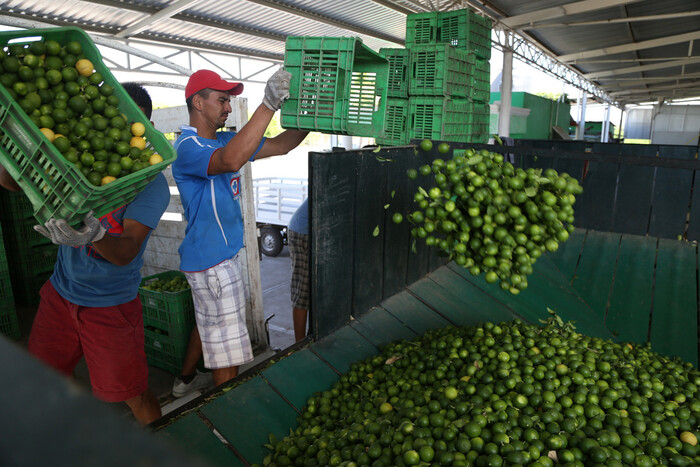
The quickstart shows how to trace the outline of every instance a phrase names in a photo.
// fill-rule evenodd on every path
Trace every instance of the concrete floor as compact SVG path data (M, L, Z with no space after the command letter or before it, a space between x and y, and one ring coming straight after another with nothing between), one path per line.
M290 296L291 264L288 249L286 245L278 257L263 256L260 264L264 314L266 321L269 317L268 326L270 347L256 352L254 361L241 367L242 372L268 358L278 351L291 346L294 342L292 319L292 308ZM149 387L161 403L161 408L163 416L202 394L197 391L179 399L173 399L171 393L174 376L167 372L158 368L149 367ZM36 308L24 307L18 307L17 311L22 337L17 344L26 348L33 318L36 312ZM87 391L91 390L87 367L83 358L75 369L74 374L76 382ZM131 413L125 403L109 404L120 414L126 418L133 419Z

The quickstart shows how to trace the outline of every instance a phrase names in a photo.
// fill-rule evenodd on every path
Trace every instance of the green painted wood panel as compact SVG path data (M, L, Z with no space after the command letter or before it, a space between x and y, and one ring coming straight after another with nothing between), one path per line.
M644 343L648 340L649 320L652 302L652 296L657 239L648 237L631 235L623 235L621 240L615 277L610 302L610 306L605 319L607 326L616 336L615 340L619 342L629 342Z
M697 270L697 247L680 241L660 239L657 259L651 327L651 339L652 349L666 356L678 356L698 367Z
M311 258L311 315L314 331L317 336L323 336L342 326L350 318L352 302L353 279L351 266L354 257L353 240L354 221L352 213L356 183L355 154L344 152L338 153L310 153L310 209L312 234L310 238Z
M328 389L337 381L339 375L317 356L307 348L295 352L264 370L262 374L277 391L299 411L305 406L308 398L316 392Z
M384 241L386 226L386 216L389 211L383 207L388 201L383 197L386 192L387 162L378 162L377 155L388 157L384 150L376 154L369 151L363 151L355 153L357 168L357 182L355 199L351 209L354 209L354 249L357 253L352 257L353 273L352 315L356 317L369 311L370 308L380 302L382 297L384 262ZM378 235L374 235L376 229Z
M612 231L639 235L646 235L651 207L652 189L654 181L654 167L620 165L618 190L615 207L615 214L612 227Z
M358 361L378 353L378 349L350 326L344 326L331 334L312 344L310 348L315 353L321 358L332 366L336 370L341 373L349 371L351 363Z
M600 232L589 230L587 233L574 279L573 286L594 312L601 323L604 319L614 273L621 234Z
M695 159L698 151L697 146L669 145L657 145L659 157L666 158L678 159L687 160L691 160Z
M683 169L674 169L657 167L656 172L656 177L649 229L649 235L658 237L675 239L679 235L683 234L685 227L686 215L689 207L692 178L692 171Z
M269 451L262 445L268 442L270 432L279 438L286 436L296 424L297 413L292 406L279 396L259 375L212 400L200 409L224 438L231 443L238 452L250 463L261 462Z
M417 334L421 335L429 330L444 327L450 324L445 318L438 314L433 310L407 291L404 290L389 298L383 301L380 306L386 310L407 326Z
M582 228L603 231L610 231L612 224L613 211L618 171L618 165L613 163L588 161L587 172L584 168L585 176L582 183L583 193L578 196L574 207L575 213L575 225Z
M410 285L408 289L452 324L457 325L472 325L479 321L484 321L488 319L486 312L476 307L470 309L456 296L426 277L425 278Z
M475 324L480 321L491 321L495 322L512 320L514 316L511 310L492 296L486 293L465 279L449 267L445 266L433 272L427 277L458 298L463 304L473 322L469 324Z
M196 413L190 413L181 418L157 432L156 435L175 445L180 449L197 458L204 459L210 466L241 466L245 465L212 431Z
M417 334L412 330L383 308L375 307L366 314L355 320L351 321L350 325L359 333L373 344L379 348L391 342L399 340L416 338Z
M557 267L568 280L569 284L573 280L575 272L581 253L583 244L586 234L585 230L576 228L570 235L567 241L559 244L559 249L555 252L549 252L544 255ZM538 268L539 260L532 269Z

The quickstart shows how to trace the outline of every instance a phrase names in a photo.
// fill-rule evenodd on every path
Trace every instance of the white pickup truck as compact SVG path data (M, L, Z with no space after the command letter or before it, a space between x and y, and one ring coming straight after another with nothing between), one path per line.
M287 225L296 210L308 196L308 183L306 179L290 178L261 178L253 180L256 223L259 231L260 245L262 253L268 256L277 256L287 242Z

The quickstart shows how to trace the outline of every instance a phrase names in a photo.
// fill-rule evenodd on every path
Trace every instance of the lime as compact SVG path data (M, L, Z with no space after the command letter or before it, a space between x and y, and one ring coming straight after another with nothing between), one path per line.
M99 87L100 93L104 96L111 97L115 97L113 95L113 90L114 88L110 85L106 83L104 83ZM112 105L118 105L118 101L117 103L112 103Z
M107 166L107 173L111 176L116 177L120 175L122 170L122 167L120 163L116 162L110 162Z
M72 82L77 80L78 76L78 71L74 68L67 66L61 70L61 73L64 81L68 82Z
M100 174L104 174L107 170L107 163L103 160L95 160L95 161L92 166L93 171L94 171Z
M66 81L64 88L66 93L70 96L77 96L80 92L80 87L76 82L72 81L68 81L67 83Z
M400 224L403 220L403 215L400 213L394 213L392 217L392 221L397 224Z
M101 73L99 72L94 72L88 77L91 84L98 86L103 81L103 77Z
M120 129L121 130L126 128L126 122L124 118L120 115L119 115L112 117L110 120L110 125L114 128ZM131 138L131 134L129 131L129 139Z
M102 178L103 178L101 174L95 171L91 171L88 175L88 180L92 185L99 186L102 184Z
M80 161L83 166L90 167L91 167L95 160L93 155L91 153L87 152L83 152L80 156Z
M425 139L421 141L420 146L421 149L426 152L432 150L433 146L433 145L432 141L428 139Z
M53 40L48 40L44 42L45 49L45 53L50 56L58 56L61 51L61 47L59 43L57 41Z
M438 152L443 154L448 153L450 149L450 145L447 143L443 142L438 145Z
M49 128L54 128L55 124L54 118L48 115L42 115L39 119L41 124L40 126L42 127Z
M37 68L38 67L42 64L42 60L36 55L32 54L28 54L24 56L23 62L24 64L31 69Z
M34 73L32 69L28 66L24 65L26 66L21 66L18 71L18 75L20 80L25 82L30 81L34 79Z
M75 55L67 53L65 55L61 55L61 57L65 66L69 67L73 67L77 61L78 59ZM76 72L77 74L77 70L75 70Z
M93 85L89 85L85 87L84 92L85 96L89 99L91 100L95 99L100 96L99 95L99 91L97 87Z
M75 67L78 72L81 76L88 77L92 75L94 68L94 66L90 60L86 59L81 59L76 62Z
M130 145L131 147L135 147L139 149L139 151L145 149L146 143L145 139L143 137L139 136L133 136L130 140Z
M20 61L17 57L9 56L4 58L2 62L2 66L5 71L9 73L17 73L21 65Z
M75 56L82 54L82 45L77 41L70 41L65 45L65 49L67 53L73 55L77 55Z
M120 164L121 168L128 171L132 169L134 161L129 157L124 156L120 160ZM386 403L384 404L388 404L390 408L391 404Z
M129 144L128 143L123 141L120 141L116 143L115 148L116 152L121 155L124 156L128 154L129 154L130 148Z

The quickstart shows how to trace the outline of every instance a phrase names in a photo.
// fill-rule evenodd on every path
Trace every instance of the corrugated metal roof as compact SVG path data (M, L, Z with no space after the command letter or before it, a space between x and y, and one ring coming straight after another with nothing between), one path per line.
M566 0L465 0L452 2L431 0L230 0L223 1L194 0L190 2L161 0L0 0L0 16L31 19L58 25L77 25L89 31L120 38L126 34L132 38L281 60L284 53L284 40L291 35L338 36L358 36L372 49L400 46L405 36L406 13L432 11L437 7L456 9L471 5L496 20L496 27L510 30L541 46L548 54L585 76L620 102L626 103L700 95L700 47L691 45L700 38L700 2L696 0L589 0L585 2ZM689 37L674 40L667 38L685 34ZM518 22L518 16L526 14L531 16ZM145 21L137 31L130 29ZM673 62L684 59L683 64Z

